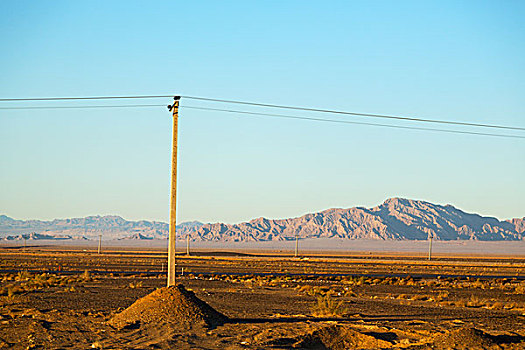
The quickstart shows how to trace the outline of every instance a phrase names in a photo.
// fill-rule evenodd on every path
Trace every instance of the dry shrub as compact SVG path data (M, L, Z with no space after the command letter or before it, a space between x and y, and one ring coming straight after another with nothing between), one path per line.
M15 278L16 281L24 281L29 279L33 276L27 271L19 271L16 277Z
M344 304L342 300L338 301L328 295L323 296L318 296L316 304L312 308L312 315L320 317L337 317L342 316L347 313L347 309L342 305Z
M514 292L516 294L525 294L525 285L521 284L517 286L516 285Z
M486 303L486 301L475 296L471 296L470 298L471 299L466 302L466 306L469 307L474 308L478 308L484 306Z
M141 288L143 286L143 282L141 281L137 281L139 282L130 282L128 286L129 286L129 288L133 289L137 288Z
M458 301L454 301L453 304L458 307L466 307L467 305L467 301L463 300L456 300Z
M103 347L100 342L96 341L97 342L92 343L91 348L96 349L103 349Z
M7 287L7 295L9 298L13 298L16 294L19 294L25 291L18 285L10 285L8 286Z
M509 303L507 303L504 305L504 309L506 309L510 310L514 309L518 307L517 303L513 302Z
M425 286L433 287L438 285L438 282L437 282L433 280L430 280L423 282L427 285Z
M482 289L486 289L489 285L490 284L482 281L483 280L477 279L476 281L471 284L471 287Z
M415 286L419 284L410 277L408 277L406 282L406 286Z
M350 285L354 285L356 282L356 278L355 278L351 276L344 276L341 280L342 284Z
M425 301L429 300L429 296L420 294L416 294L410 298L412 299L410 300L421 301Z
M301 293L308 294L310 294L310 292L313 288L313 287L309 285L305 285L301 286L298 285L296 288L297 291Z
M344 295L346 297L356 297L357 295L351 288L347 287L345 287L344 290L345 290Z
M336 294L336 292L328 287L324 286L317 286L305 285L300 287L296 287L298 291L310 296L323 296Z
M37 274L32 274L26 271L22 271L13 277L14 283L7 285L0 289L0 295L6 295L9 297L13 297L14 295L41 289L55 287L67 287L65 291L73 291L67 286L84 282L92 279L89 275L89 273L85 273L81 275L73 276L61 276L51 275L47 273Z
M365 284L366 278L363 276L359 277L354 283L355 285L360 286L364 284Z
M268 281L268 286L273 287L278 287L284 280L279 276L272 276Z
M454 302L452 301L443 301L439 302L439 305L444 306L453 306L454 304Z
M393 278L389 277L387 277L383 279L381 283L382 284L389 285L391 285L395 282L393 282Z
M66 285L68 284L72 284L76 282L77 282L77 278L74 276L70 276L72 277L68 277L63 280L63 283L64 281Z
M442 301L448 298L449 296L449 292L447 291L442 291L440 292L439 292L436 298L437 301Z
M92 280L90 272L87 270L85 270L83 274L80 277L83 281L88 282L86 281L90 281Z
M412 277L408 276L410 277L403 278L399 278L397 282L397 285L404 286L413 286L417 285L417 282L414 281Z

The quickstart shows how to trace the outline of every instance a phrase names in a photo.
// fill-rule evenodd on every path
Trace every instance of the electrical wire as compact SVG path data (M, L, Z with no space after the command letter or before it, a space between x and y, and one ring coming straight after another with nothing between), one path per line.
M473 135L482 136L487 136L509 138L514 138L525 139L525 136L515 135L501 134L485 133L469 131L451 130L446 129L428 128L404 126L362 122L357 122L345 120L339 120L319 118L310 117L294 116L279 114L263 113L244 111L203 107L181 105L180 108L185 108L198 110L224 112L247 115L264 116L279 118L293 119L324 122L346 124L361 125L392 128L425 131L443 132L448 133Z
M391 115L375 114L351 112L303 107L280 105L259 103L240 101L209 98L188 96L180 96L185 98L204 101L225 103L238 104L262 107L275 108L294 110L323 113L340 114L345 115L392 119L408 121L445 124L477 127L492 128L518 130L525 131L525 127L519 127L498 125L488 124L472 123L456 121L439 120L396 116Z
M338 114L343 115L391 119L415 122L446 124L464 126L501 129L525 131L525 127L521 127L500 125L476 123L470 123L466 122L408 117L380 114L361 113L324 109L294 106L281 105L222 99L184 95L180 95L183 98L210 102L249 105L252 106L283 109L322 113ZM102 96L80 97L48 97L26 98L0 98L0 102L33 101L50 101L73 100L97 100L120 99L143 99L166 98L172 97L175 95L129 95L125 96Z
M291 119L312 121L345 124L361 125L370 126L413 130L426 131L441 132L459 134L512 138L518 138L525 139L525 136L502 134L484 133L471 131L451 130L447 129L429 128L405 126L385 124L330 119L311 117L288 115L283 114L267 113L226 109L197 106L191 106L182 104L180 107L190 109L208 111L222 112L246 115ZM87 109L110 108L137 108L160 107L167 107L163 104L129 104L127 105L88 105L66 106L26 106L4 107L0 107L0 110L27 110L50 109Z
M5 107L0 107L0 110L24 110L45 109L80 109L103 108L124 108L147 107L166 107L166 104L131 104L129 105L90 105L68 106L27 106Z
M26 98L0 98L0 102L5 102L28 101L51 101L74 100L97 100L120 99L143 99L166 98L170 98L175 95L128 95L126 96L101 96L79 97L48 97Z

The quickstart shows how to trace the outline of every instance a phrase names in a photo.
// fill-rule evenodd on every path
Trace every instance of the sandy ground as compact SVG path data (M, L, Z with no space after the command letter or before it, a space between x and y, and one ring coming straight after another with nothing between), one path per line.
M388 252L393 253L428 255L428 241L356 240L329 238L299 240L299 247L301 254L316 254L329 252L340 255L359 252L370 254L378 253L383 254ZM511 256L520 256L525 257L525 241L433 241L432 252L437 256L455 254L472 255ZM293 253L295 246L295 241L269 241L265 242L190 242L191 249L245 251L249 250L257 252L264 251L285 254ZM162 249L167 249L167 240L102 240L103 248L118 249L145 249L149 250ZM68 240L64 241L40 240L38 241L26 241L27 246L52 247L59 249L77 247L96 249L98 244L98 240L90 241L84 241ZM24 241L0 241L0 246L23 247ZM177 247L183 251L186 247L186 241L177 241Z
M412 349L455 348L525 349L525 282L519 278L448 278L444 272L460 270L473 275L522 275L525 265L523 259L444 257L432 263L416 257L396 256L375 256L372 260L366 257L297 259L261 256L221 256L179 257L179 268L185 267L186 273L178 279L186 288L228 318L222 325L208 327L198 324L182 327L159 324L135 324L119 330L107 322L139 299L165 285L165 276L162 271L163 256L156 252L125 252L98 254L80 251L54 252L39 250L24 251L4 249L0 251L1 282L0 287L0 348L27 349L84 349L88 348L127 349L347 349L405 348ZM383 272L386 277L335 275L321 275L315 272L365 271ZM49 273L31 273L23 271L50 266L61 271ZM407 277L420 271L433 271L434 275L426 278ZM401 277L387 277L391 271L405 271L408 275ZM269 275L248 274L263 271ZM138 270L142 273L118 273ZM244 275L233 274L240 271L247 271ZM96 273L111 270L115 273Z

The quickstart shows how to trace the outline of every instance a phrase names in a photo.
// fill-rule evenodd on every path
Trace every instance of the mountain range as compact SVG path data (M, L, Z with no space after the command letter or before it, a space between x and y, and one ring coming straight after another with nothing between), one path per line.
M346 209L334 208L294 218L276 220L261 218L237 224L187 222L177 225L177 236L182 237L189 236L192 241L278 241L295 239L296 235L301 239L310 238L375 239L386 240L425 240L430 236L438 240L475 240L488 241L511 240L525 240L525 217L501 221L493 217L486 217L471 213L467 213L450 205L439 205L424 201L399 198L390 198L380 205L372 208L355 207ZM83 218L65 219L58 219L50 221L32 220L16 220L4 215L0 215L0 238L7 239L98 239L100 234L105 239L167 239L169 227L167 223L155 221L128 221L119 216L91 216Z

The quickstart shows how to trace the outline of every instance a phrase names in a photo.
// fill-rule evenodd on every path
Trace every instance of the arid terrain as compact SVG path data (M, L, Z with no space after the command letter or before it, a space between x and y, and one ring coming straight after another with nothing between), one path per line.
M225 317L209 324L198 322L191 315L175 312L172 319L165 322L124 322L129 313L122 312L139 299L157 290L158 298L144 298L141 307L151 307L160 312L164 305L175 302L165 295L166 274L166 254L160 250L111 250L98 254L93 248L17 247L2 246L0 250L0 348L27 349L84 349L88 348L121 349L372 349L405 348L409 349L454 348L525 349L525 257L465 256L440 255L429 261L421 254L354 253L350 255L321 253L295 258L288 252L236 252L200 250L187 257L181 253L178 259L178 282Z

